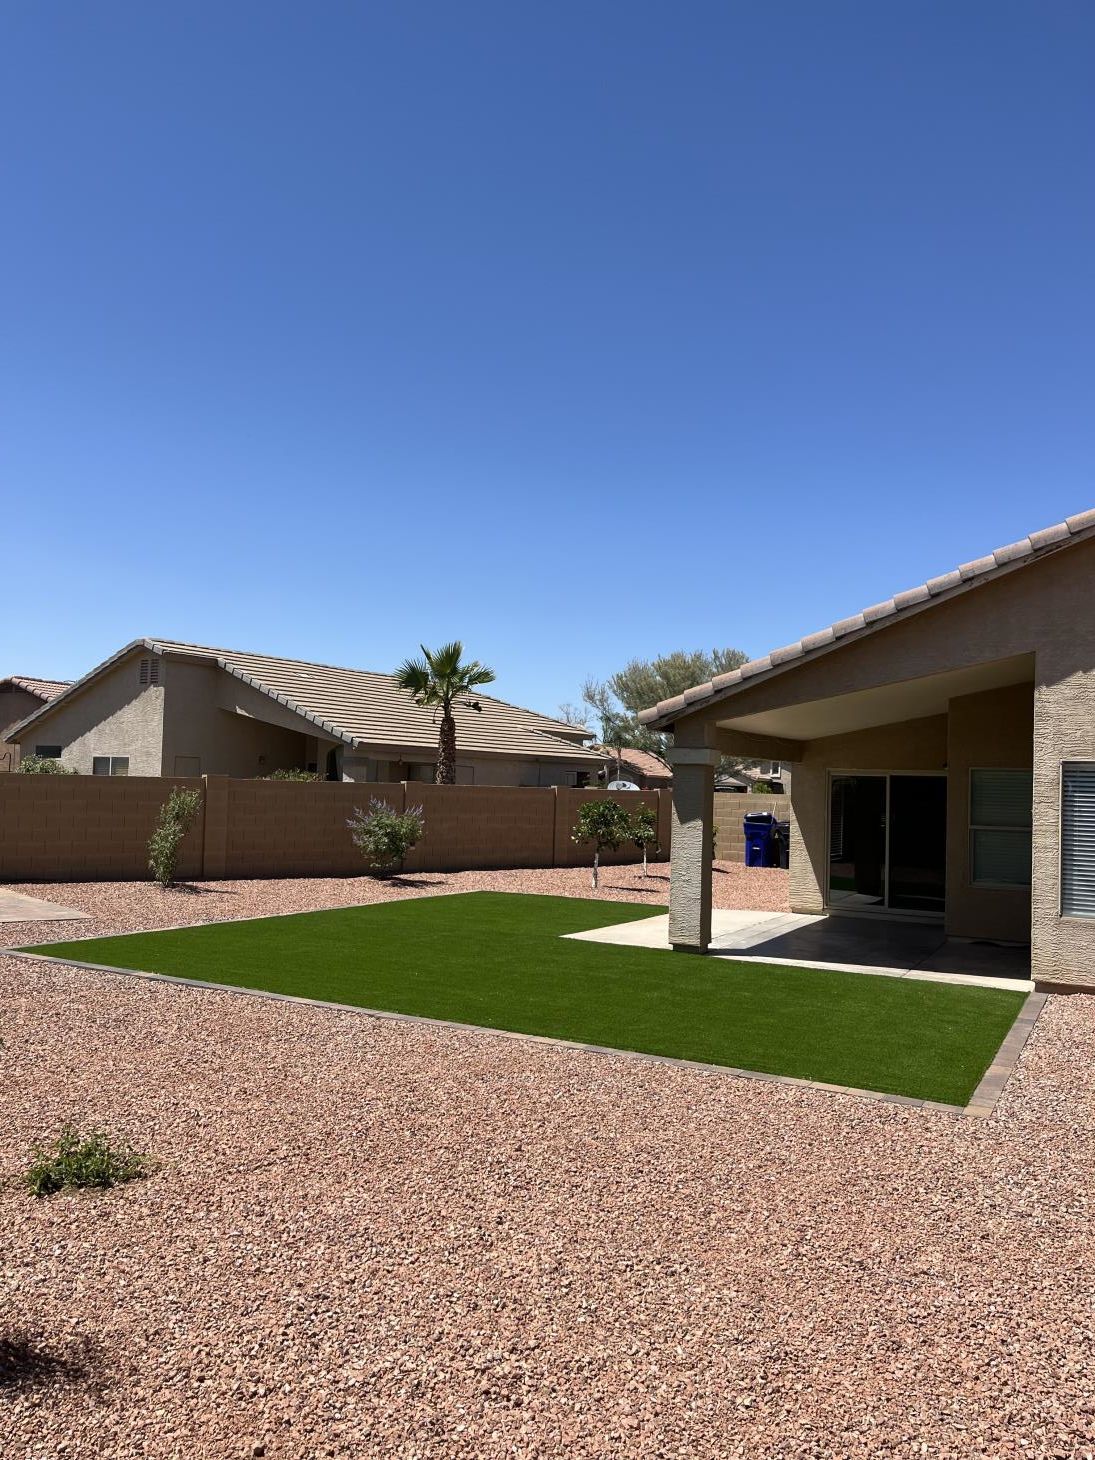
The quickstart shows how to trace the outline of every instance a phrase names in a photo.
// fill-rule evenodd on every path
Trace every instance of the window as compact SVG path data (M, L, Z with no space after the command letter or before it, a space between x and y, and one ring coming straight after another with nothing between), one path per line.
M33 753L37 756L52 759L60 759L62 752L62 747L59 745L36 745Z
M1033 774L1031 770L975 769L970 772L970 878L973 885L1005 887L1029 887L1031 883Z
M156 685L160 683L160 661L158 657L140 659L139 669L139 682L141 686Z
M129 776L129 758L122 756L95 756L93 760L92 775L111 776Z
M1065 762L1062 768L1061 799L1061 912L1063 916L1095 918L1095 762Z

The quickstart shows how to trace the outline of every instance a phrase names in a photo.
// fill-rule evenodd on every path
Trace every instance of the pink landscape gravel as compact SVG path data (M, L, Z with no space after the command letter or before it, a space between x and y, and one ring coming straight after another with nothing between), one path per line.
M0 1293L0 1428L6 1457L468 1457L1080 1457L1095 1454L1095 1320L1091 1207L1095 1185L1095 998L1050 999L993 1119L977 1121L682 1068L0 957L0 1207L5 1236ZM129 1136L160 1163L151 1178L106 1192L33 1200L17 1182L32 1142L71 1116ZM94 906L104 929L189 921L119 889L41 889L66 904ZM251 913L308 903L303 883L236 887ZM334 905L337 884L312 884L316 905ZM54 925L65 938L93 924Z

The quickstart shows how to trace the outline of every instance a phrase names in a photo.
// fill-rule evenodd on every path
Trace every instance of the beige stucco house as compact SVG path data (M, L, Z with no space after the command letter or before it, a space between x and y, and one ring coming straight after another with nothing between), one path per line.
M673 733L673 857L669 937L676 948L704 951L710 941L713 777L720 754L768 757L792 765L791 904L799 912L937 920L953 937L1030 943L1034 979L1042 987L1095 989L1095 509L1026 537L644 712L645 723Z
M152 638L135 640L8 730L5 740L26 754L45 754L84 774L153 776L215 774L257 778L281 769L309 769L328 779L356 782L434 779L438 731L433 710L417 706L389 675ZM465 784L582 786L595 777L603 761L584 747L588 732L482 694L475 694L482 711L457 705L458 781Z
M19 748L17 744L4 743L9 732L22 721L45 704L53 700L69 687L69 682L49 680L27 676L14 675L0 679L0 773L13 772L19 765Z

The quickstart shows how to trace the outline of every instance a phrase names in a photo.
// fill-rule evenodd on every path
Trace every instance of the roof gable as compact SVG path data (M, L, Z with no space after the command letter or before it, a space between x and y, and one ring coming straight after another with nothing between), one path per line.
M8 733L10 740L127 657L143 651L217 667L300 717L323 734L358 749L373 745L418 750L425 756L436 751L438 727L432 708L417 706L391 675L157 638L136 639L74 684L54 704L44 705ZM461 705L454 707L460 750L589 763L598 758L561 733L574 728L488 695L477 694L470 698L482 705L481 713Z
M640 723L664 730L694 711L703 710L751 685L816 658L850 641L857 641L885 627L1022 568L1095 535L1095 509L1090 509L930 580L801 639L684 692L639 713Z

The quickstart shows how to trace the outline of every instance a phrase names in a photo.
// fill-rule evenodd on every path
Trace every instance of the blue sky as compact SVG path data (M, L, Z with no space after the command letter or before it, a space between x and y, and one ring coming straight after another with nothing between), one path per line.
M204 3L9 3L0 51L0 153L5 222L0 234L0 484L5 539L0 671L72 676L146 632L386 670L424 642L457 637L496 669L502 695L547 711L633 656L730 643L757 654L1095 502L1095 6L1078 3L642 3Z

